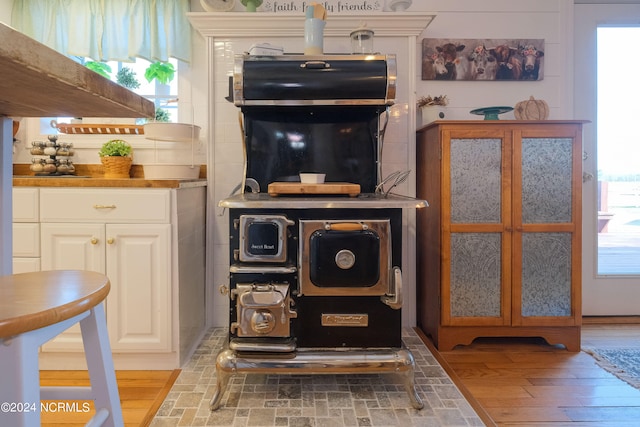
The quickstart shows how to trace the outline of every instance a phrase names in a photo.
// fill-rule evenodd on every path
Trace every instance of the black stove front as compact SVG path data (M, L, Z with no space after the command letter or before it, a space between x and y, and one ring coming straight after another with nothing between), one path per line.
M397 271L401 265L401 209L305 209L286 208L282 209L230 209L230 294L232 298L229 315L231 328L230 341L232 348L245 351L288 352L301 348L373 348L401 346L401 311L387 300L396 296ZM242 254L254 250L251 257ZM284 257L274 255L283 252Z

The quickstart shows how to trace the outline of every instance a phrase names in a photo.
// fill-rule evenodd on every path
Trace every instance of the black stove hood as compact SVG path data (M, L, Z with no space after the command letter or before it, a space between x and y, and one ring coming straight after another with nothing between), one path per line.
M391 106L395 100L397 72L395 55L324 55L320 56L298 55L256 56L244 54L236 56L233 80L233 97L235 105L240 107L263 106Z

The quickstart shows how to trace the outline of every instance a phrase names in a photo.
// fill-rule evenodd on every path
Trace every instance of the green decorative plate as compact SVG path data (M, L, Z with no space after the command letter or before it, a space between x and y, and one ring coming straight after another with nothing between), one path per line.
M503 106L494 106L490 107L486 107L475 109L469 112L472 114L479 115L484 115L484 120L499 120L498 115L508 112L513 110L513 107Z

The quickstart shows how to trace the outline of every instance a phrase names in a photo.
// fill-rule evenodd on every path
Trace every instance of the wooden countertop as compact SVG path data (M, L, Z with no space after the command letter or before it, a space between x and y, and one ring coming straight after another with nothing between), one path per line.
M92 187L113 188L186 188L191 187L206 186L206 179L173 179L151 180L142 178L116 179L110 179L94 177L26 177L22 176L18 177L13 176L13 187L84 187L88 188Z
M110 289L110 281L105 275L94 272L69 270L56 270L54 271L16 274L0 277L0 338L6 338L61 322L87 311L101 302L107 297Z
M0 67L2 74L0 81L0 116L35 117L139 117L154 117L155 109L152 102L86 68L82 65L10 27L0 22Z
M64 176L33 176L28 164L13 164L13 187L76 187L133 188L183 188L205 186L207 185L205 164L201 166L200 177L196 179L161 179L153 180L144 178L142 165L132 165L131 178L127 179L108 179L103 177L103 165L81 164L76 165L76 175Z

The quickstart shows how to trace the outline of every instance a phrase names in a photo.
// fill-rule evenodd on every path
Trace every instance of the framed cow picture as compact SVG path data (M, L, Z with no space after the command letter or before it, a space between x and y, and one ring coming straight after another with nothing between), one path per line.
M426 38L422 40L422 80L455 80L502 81L506 80L517 81L535 81L542 80L544 75L544 39L448 39Z

